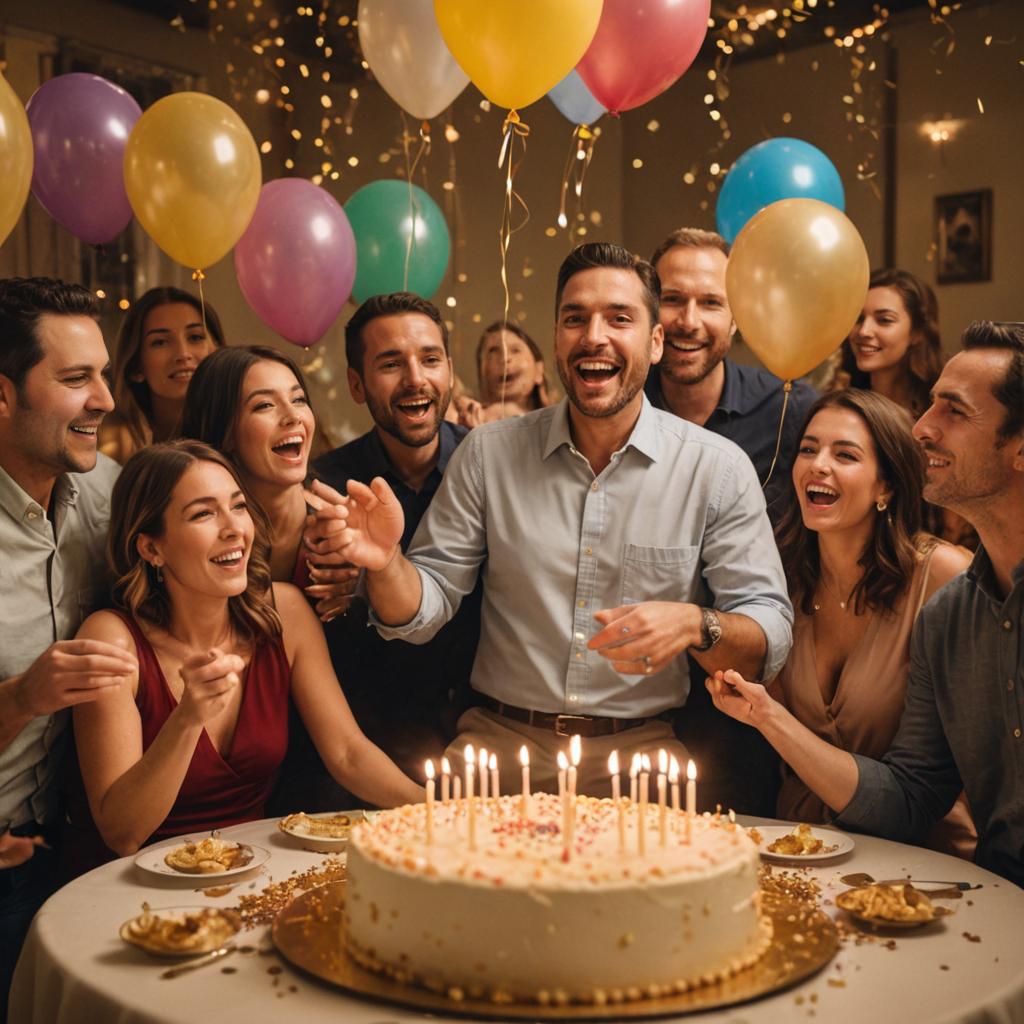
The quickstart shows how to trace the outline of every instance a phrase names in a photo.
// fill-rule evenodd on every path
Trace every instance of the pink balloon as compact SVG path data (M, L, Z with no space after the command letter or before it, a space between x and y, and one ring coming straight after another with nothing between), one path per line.
M284 178L263 185L253 219L234 249L236 276L246 300L263 321L287 340L305 348L319 341L340 313L351 292L356 270L356 244L349 221L340 204L328 192L304 179Z
M123 230L133 216L124 185L124 155L128 137L142 112L138 104L124 89L94 74L72 73L51 78L36 90L26 107L32 133L35 156L32 192L51 216L81 240L94 245L109 242Z
M711 0L604 0L601 18L594 38L576 69L595 99L610 111L616 113L640 106L667 89L688 69L699 51L707 32Z

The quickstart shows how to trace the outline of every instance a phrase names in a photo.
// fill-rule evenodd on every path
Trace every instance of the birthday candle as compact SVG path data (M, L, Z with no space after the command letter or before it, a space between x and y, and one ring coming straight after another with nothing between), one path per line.
M621 783L619 773L619 766L618 751L613 751L609 757L608 768L611 776L613 804L616 808L620 854L625 851L625 814L623 802L621 796Z
M570 798L575 800L577 789L577 769L581 759L581 737L578 735L573 735L570 739L570 766L568 770L567 785Z
M435 771L432 759L426 762L426 838L426 843L429 847L433 842L433 810L435 791Z
M489 765L488 758L488 751L482 747L479 752L478 756L479 774L479 788L481 800L485 802L488 797L488 769Z
M637 803L638 795L638 775L641 765L641 754L635 753L632 758L629 771L630 783L630 799L633 804Z
M451 797L451 768L450 763L447 757L442 757L441 762L442 773L441 784L441 797L443 805L448 805Z
M559 751L557 755L558 773L558 795L560 800L563 800L566 792L566 779L568 767L568 760L564 752Z
M496 754L492 752L489 757L488 763L491 781L491 796L495 801L499 796L499 775Z
M526 746L524 745L520 747L519 758L522 770L522 789L521 814L524 819L529 818L530 808L530 785L529 762L529 752Z

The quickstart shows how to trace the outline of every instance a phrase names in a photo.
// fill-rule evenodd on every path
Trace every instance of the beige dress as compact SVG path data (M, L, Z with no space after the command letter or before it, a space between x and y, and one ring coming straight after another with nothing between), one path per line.
M827 705L819 683L812 618L796 608L791 655L769 689L797 719L821 738L841 749L879 760L888 749L898 729L910 667L910 634L926 592L933 549L920 558L905 599L892 614L872 614L864 634L844 664L831 701ZM780 818L810 823L825 822L833 816L824 803L785 764L777 808ZM976 835L963 795L927 841L929 846L970 857L976 842Z

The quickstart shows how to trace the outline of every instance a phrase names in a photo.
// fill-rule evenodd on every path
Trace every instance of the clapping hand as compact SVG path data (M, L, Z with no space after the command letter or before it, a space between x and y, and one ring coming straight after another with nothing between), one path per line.
M342 555L351 564L372 571L384 570L399 550L404 526L404 514L400 503L384 479L377 476L369 487L355 480L348 481L348 498L319 481L314 482L312 491L307 493L307 501L317 510L305 532L306 547L318 556L322 554Z

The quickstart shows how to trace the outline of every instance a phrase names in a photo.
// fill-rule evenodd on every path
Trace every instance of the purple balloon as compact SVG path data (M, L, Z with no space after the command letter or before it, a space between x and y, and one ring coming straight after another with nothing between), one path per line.
M270 181L262 187L254 218L234 249L236 276L247 302L266 324L286 339L305 348L319 341L340 313L351 292L356 270L356 246L352 228L340 204L328 192L304 179L287 178Z
M54 219L83 241L94 245L110 241L124 229L133 215L124 186L123 163L128 136L143 111L124 89L98 76L84 73L73 73L52 78L37 89L26 106L35 154L31 191Z

